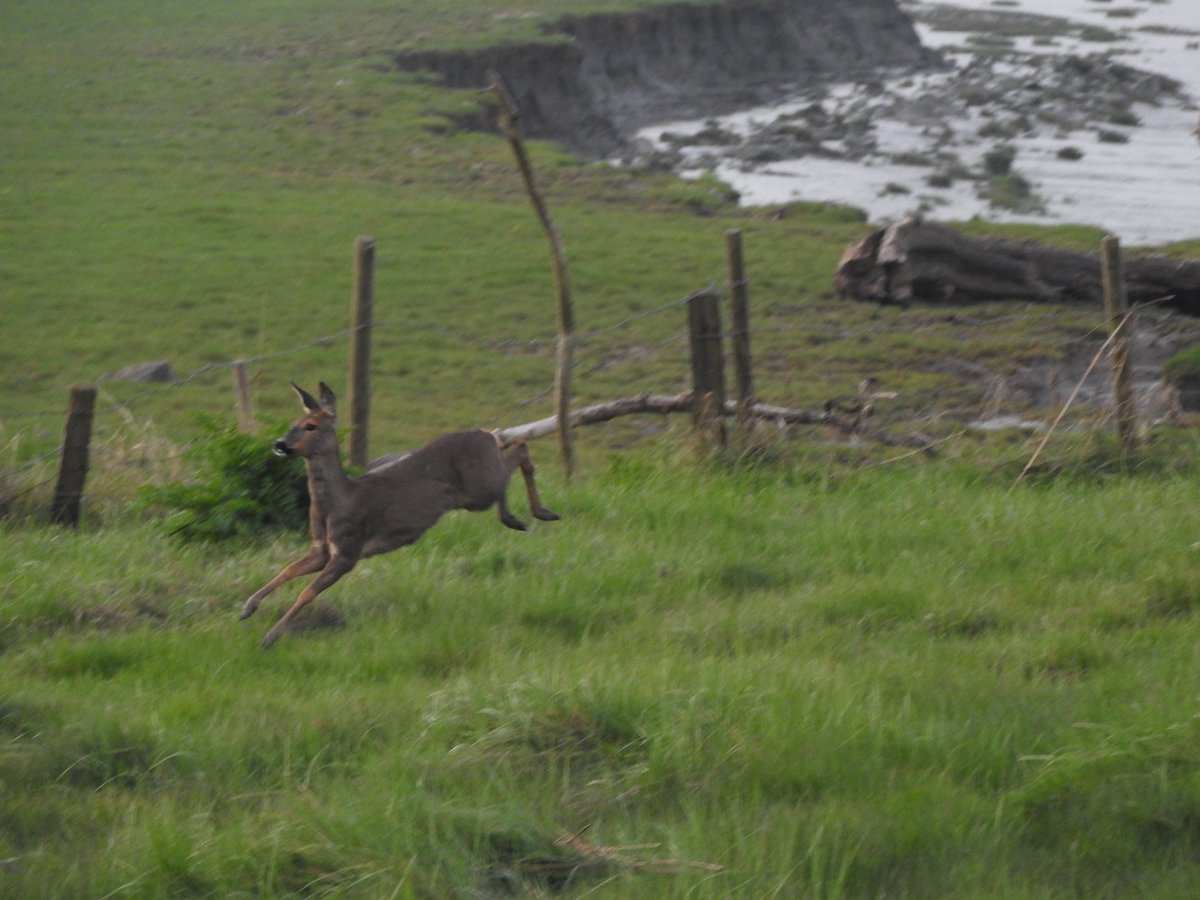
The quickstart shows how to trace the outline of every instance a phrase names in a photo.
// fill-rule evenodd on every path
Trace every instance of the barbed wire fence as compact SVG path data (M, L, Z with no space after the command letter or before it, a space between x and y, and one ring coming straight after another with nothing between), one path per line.
M679 370L679 382L693 389L692 408L699 430L708 432L712 441L720 442L725 414L724 355L722 344L744 342L747 359L738 364L739 403L747 403L753 390L748 349L751 330L744 316L741 323L724 324L716 311L710 311L711 319L700 326L706 339L717 344L716 357L698 363L697 326L692 309L699 302L729 304L749 282L742 271L733 271L725 284L712 284L686 295L622 317L575 335L574 377L586 385L590 377L602 372L611 374L627 364L676 348L679 354L667 362ZM118 396L111 387L115 382L111 376L96 377L97 398L105 409L131 424L134 419L132 409L159 395L180 390L217 372L252 369L354 338L362 327L377 332L400 328L408 335L435 334L462 345L493 351L553 354L556 339L485 335L441 323L415 323L408 319L384 318L359 326L352 325L299 343L260 354L207 363L171 381L139 386L132 393ZM861 341L893 334L913 336L912 321L830 322L807 317L793 310L794 321L755 325L754 337L795 335L799 345L839 341ZM55 448L39 452L0 470L0 517L16 502L62 478L63 472L49 473L49 463L71 449L68 430ZM486 418L491 426L514 425L553 394L556 383L548 376L546 386L529 394L497 398ZM1079 311L1028 310L1000 316L954 314L956 325L963 328L1004 327L1017 324L1060 323ZM680 326L613 346L612 337L629 333L648 320L667 315L680 316ZM0 417L0 434L30 422L60 422L63 411L44 410ZM631 389L646 392L633 378L624 382ZM171 456L180 457L188 451L186 447L172 451ZM662 372L665 362L659 357L654 370Z
M472 346L491 351L519 351L539 354L554 350L555 340L478 334L464 329L438 323L414 323L406 319L379 319L368 325L338 329L294 345L259 354L206 363L168 381L139 385L103 375L94 378L96 405L129 424L135 420L132 410L161 395L176 393L216 373L251 369L299 355L318 347L332 347L352 337L363 326L378 332L402 328L407 335L436 334L465 346ZM0 516L29 495L52 486L62 473L49 470L53 461L62 459L72 440L65 435L53 448L25 456L21 461L0 468ZM676 311L687 301L685 297L634 313L577 335L576 342L580 352L575 361L575 371L582 379L594 373L619 366L628 358L624 353L598 345L598 339L623 331L646 319ZM0 415L0 435L7 433L20 434L32 422L44 437L50 427L62 427L62 409ZM488 419L494 424L512 423L553 392L553 382L544 389L497 403ZM650 350L686 342L686 330L680 329L657 341L639 343L641 348ZM117 393L112 388L116 383L134 385L132 393ZM181 457L187 453L187 446L174 448L170 456Z

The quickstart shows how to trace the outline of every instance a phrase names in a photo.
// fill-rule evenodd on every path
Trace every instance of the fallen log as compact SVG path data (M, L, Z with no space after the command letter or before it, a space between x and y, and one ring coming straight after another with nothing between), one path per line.
M665 414L693 411L692 392L688 391L675 395L658 395L647 393L574 409L570 412L568 420L571 427L600 423L625 415L648 413ZM496 437L504 447L523 440L531 440L553 433L557 422L557 417L548 417L541 420L495 430Z
M1101 303L1102 293L1099 255L1068 251L1033 242L969 237L947 227L910 218L878 229L846 248L837 269L834 286L839 296L884 303L968 303L998 300ZM1176 260L1160 255L1128 256L1124 264L1130 304L1157 302L1190 315L1200 316L1200 260Z
M937 442L919 435L893 435L868 426L864 421L870 414L869 403L857 413L847 414L831 409L813 411L755 403L743 412L736 401L730 400L724 404L725 414L733 418L741 414L782 425L814 425L825 426L845 434L857 436L891 446L906 446L930 453ZM570 427L601 423L624 415L692 413L695 409L691 390L675 395L641 394L574 409L569 416ZM558 420L556 415L527 423L494 430L502 447L556 433ZM368 462L366 469L372 471L395 463L411 454L404 452L381 456Z
M814 411L776 406L755 402L745 412L749 417L785 425L812 425L827 426L846 434L853 434L886 444L928 449L934 443L920 435L895 436L867 426L864 421L870 406L864 407L863 414L844 414L832 409ZM570 413L571 427L599 423L624 415L648 413L654 414L691 413L695 409L691 390L675 395L660 395L645 393L576 409ZM497 439L505 446L524 440L530 440L553 433L556 425L556 417L548 417L537 421L496 430ZM726 416L736 417L740 411L737 401L728 399L723 406Z

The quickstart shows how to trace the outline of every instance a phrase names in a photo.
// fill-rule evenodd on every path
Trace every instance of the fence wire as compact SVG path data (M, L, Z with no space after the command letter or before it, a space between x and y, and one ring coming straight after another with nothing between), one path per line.
M925 309L922 323L916 324L911 320L847 324L829 321L821 314L803 316L801 321L756 323L752 330L754 337L799 334L831 340L847 340L891 334L915 335L924 326L949 325L975 329L1044 323L1060 325L1080 316L1080 310L1030 310L998 316L967 315L957 310L942 317ZM697 291L681 297L625 316L612 322L574 335L573 377L582 380L601 372L608 372L676 344L683 349L688 337L687 328L675 329L664 337L626 347L611 347L600 340L649 319L681 309ZM99 396L128 419L130 408L147 398L176 390L213 373L242 365L251 367L290 357L318 347L327 347L352 335L360 328L346 327L296 345L264 353L205 364L170 382L146 386L122 398L105 389ZM417 323L400 319L383 319L364 326L377 330L402 328L411 333L438 334L462 344L492 350L549 353L557 346L558 337L535 339L476 334L460 328L433 323ZM489 421L507 423L553 393L553 379L545 387L528 396L502 401ZM61 446L27 457L22 463L0 470L0 479L12 479L38 468L61 453ZM18 413L0 417L0 424L63 418L62 410ZM701 290L725 296L732 290L729 284L712 285ZM1102 321L1079 335L1083 339L1106 330ZM18 497L48 484L51 478L30 487L23 487ZM108 374L95 379L96 384L113 384L113 379ZM722 341L733 338L733 330L721 331ZM768 319L780 316L780 309L768 310ZM788 314L802 313L808 308L787 309ZM633 380L625 382L636 390ZM686 361L686 348L681 357Z
M440 334L458 342L492 350L517 349L535 353L553 350L558 338L537 339L485 336L434 323L413 323L404 319L376 320L371 325L345 328L293 346L265 353L205 364L168 382L144 387L127 396L118 396L107 390L100 392L99 398L128 418L128 410L146 398L174 391L215 372L230 370L239 365L251 367L302 353L315 347L328 346L348 337L362 328L380 329L403 328L411 332ZM574 344L578 352L574 368L576 377L584 377L620 362L621 354L609 351L597 362L581 367L587 356L589 342L629 327L642 320L674 310L686 303L687 296L646 310L633 313L607 325L576 334ZM60 443L56 448L30 456L19 465L0 470L0 478L14 478L42 466L46 461L61 455L62 447ZM497 421L513 416L548 396L553 390L553 382L547 388L523 399L511 401L493 417ZM0 423L43 419L60 420L64 412L47 410L3 415ZM53 477L23 489L9 497L20 497L49 483ZM664 345L681 340L681 333L677 333L653 346ZM99 385L114 383L111 375L101 375L94 380Z

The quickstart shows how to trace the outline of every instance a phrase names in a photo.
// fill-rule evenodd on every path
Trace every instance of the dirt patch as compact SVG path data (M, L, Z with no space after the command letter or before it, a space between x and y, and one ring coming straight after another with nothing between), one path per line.
M84 628L90 628L102 631L116 631L148 625L157 626L163 624L168 617L167 612L157 605L149 603L140 603L131 608L96 604L78 609L75 613L75 625Z
M1098 332L1078 339L1067 345L1062 359L1023 362L1006 372L981 374L977 382L985 397L982 413L976 425L986 428L1039 425L1043 413L1060 410L1069 400L1072 409L1093 410L1113 409L1114 403L1111 368L1105 358L1096 361L1107 336ZM1139 418L1150 421L1170 420L1181 412L1176 390L1162 380L1162 365L1181 350L1200 343L1200 325L1192 318L1159 310L1142 310L1137 313L1131 357L1134 376L1135 402Z
M316 603L302 609L288 624L287 629L288 633L295 634L333 630L338 630L345 627L345 617L337 606Z

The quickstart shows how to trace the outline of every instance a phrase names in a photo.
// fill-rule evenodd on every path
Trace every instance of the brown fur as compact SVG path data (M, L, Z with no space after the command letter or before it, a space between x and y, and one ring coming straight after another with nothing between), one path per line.
M298 455L306 461L310 499L309 521L312 539L307 553L286 567L246 601L240 618L251 617L267 594L290 579L313 573L319 573L265 636L262 645L269 648L278 638L296 613L353 568L359 560L413 543L449 510L483 511L496 504L502 524L521 531L527 526L509 511L505 493L513 470L521 468L533 517L551 521L560 518L542 505L534 480L534 468L524 442L518 444L507 454L502 453L494 435L481 429L447 434L407 456L356 477L347 476L342 467L337 437L336 399L328 386L321 382L319 401L294 384L306 411L272 447L280 455Z

